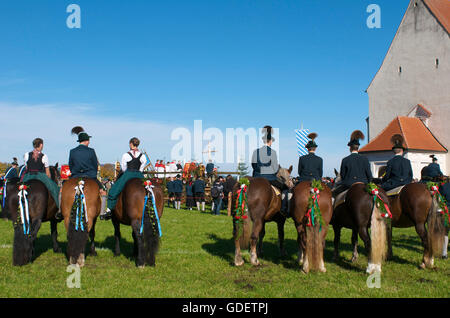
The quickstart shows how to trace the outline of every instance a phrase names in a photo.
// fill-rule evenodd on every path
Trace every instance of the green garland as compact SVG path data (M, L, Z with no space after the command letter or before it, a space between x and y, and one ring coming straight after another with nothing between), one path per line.
M444 224L447 229L450 225L450 217L448 207L448 205L445 198L443 197L439 191L439 184L435 182L427 182L427 187L431 194L433 196L438 195L436 196L440 210L441 208L441 214L445 215L444 220Z
M250 183L249 179L244 177L239 180L239 189L237 190L236 207L236 211L234 217L234 222L237 228L237 235L236 240L240 238L243 233L243 225L245 221L248 217L245 212L247 205L247 190Z
M379 191L378 186L374 183L368 183L366 187L366 191L371 195L374 197L374 203L376 207L380 209L382 213L382 216L387 220L392 218L392 215L388 207L386 201L385 203L379 195Z
M313 179L311 183L311 195L308 200L308 211L306 215L308 222L307 226L313 227L317 224L320 224L320 232L324 224L321 211L320 212L319 201L320 191L323 191L323 186L320 180Z

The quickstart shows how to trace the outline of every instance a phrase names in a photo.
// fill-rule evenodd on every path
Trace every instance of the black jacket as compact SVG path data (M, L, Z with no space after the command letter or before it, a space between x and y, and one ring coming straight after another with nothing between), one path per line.
M403 185L410 184L413 180L413 173L410 161L402 156L397 155L388 161L386 169L386 175L382 178L382 182L381 187L387 191Z
M310 181L314 179L321 180L323 173L323 158L319 157L314 154L310 153L310 154L300 157L299 160L298 166L299 182L306 181Z
M366 184L372 181L372 175L369 162L367 158L357 153L353 153L342 160L340 172L342 180L341 183L346 186L349 187L357 182L361 182Z
M80 145L70 151L69 160L69 166L71 173L71 178L84 177L92 178L97 179L98 160L94 149L88 147L84 145Z

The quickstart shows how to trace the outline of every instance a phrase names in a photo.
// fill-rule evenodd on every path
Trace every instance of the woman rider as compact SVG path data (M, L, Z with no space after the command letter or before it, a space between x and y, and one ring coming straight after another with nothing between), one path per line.
M31 180L38 180L42 182L46 187L52 196L58 208L60 204L59 199L59 188L57 184L52 180L49 167L49 161L48 156L42 153L44 145L43 139L39 138L35 138L32 144L34 149L30 152L25 153L24 157L25 167L25 173L22 181L25 183Z
M143 171L146 165L147 161L146 157L139 151L138 147L140 143L139 139L135 137L130 139L129 144L130 151L124 153L122 157L121 164L123 174L114 184L111 188L108 194L108 206L105 214L103 219L109 219L111 216L111 210L115 208L119 194L121 193L126 184L130 179L137 178L144 179Z

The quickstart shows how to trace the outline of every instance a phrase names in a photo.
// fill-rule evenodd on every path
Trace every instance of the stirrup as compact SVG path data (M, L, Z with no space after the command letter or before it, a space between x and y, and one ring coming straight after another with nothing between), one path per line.
M55 214L55 217L56 221L62 221L63 219L62 213L59 211Z
M105 213L100 215L100 219L103 220L107 220L111 219L112 215L111 211L109 210L110 211L105 211Z

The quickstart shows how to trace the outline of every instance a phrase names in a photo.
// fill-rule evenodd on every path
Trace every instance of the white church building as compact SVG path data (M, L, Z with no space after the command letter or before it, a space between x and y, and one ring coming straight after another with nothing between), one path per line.
M450 0L411 0L395 36L381 66L366 91L369 98L369 117L367 118L369 143L360 149L360 153L368 157L371 164L372 172L376 177L380 167L385 165L388 160L393 157L390 141L391 136L398 133L403 135L407 148L405 157L411 160L415 179L420 179L420 170L431 162L430 155L435 154L445 176L450 174L450 156L448 152L450 145Z

